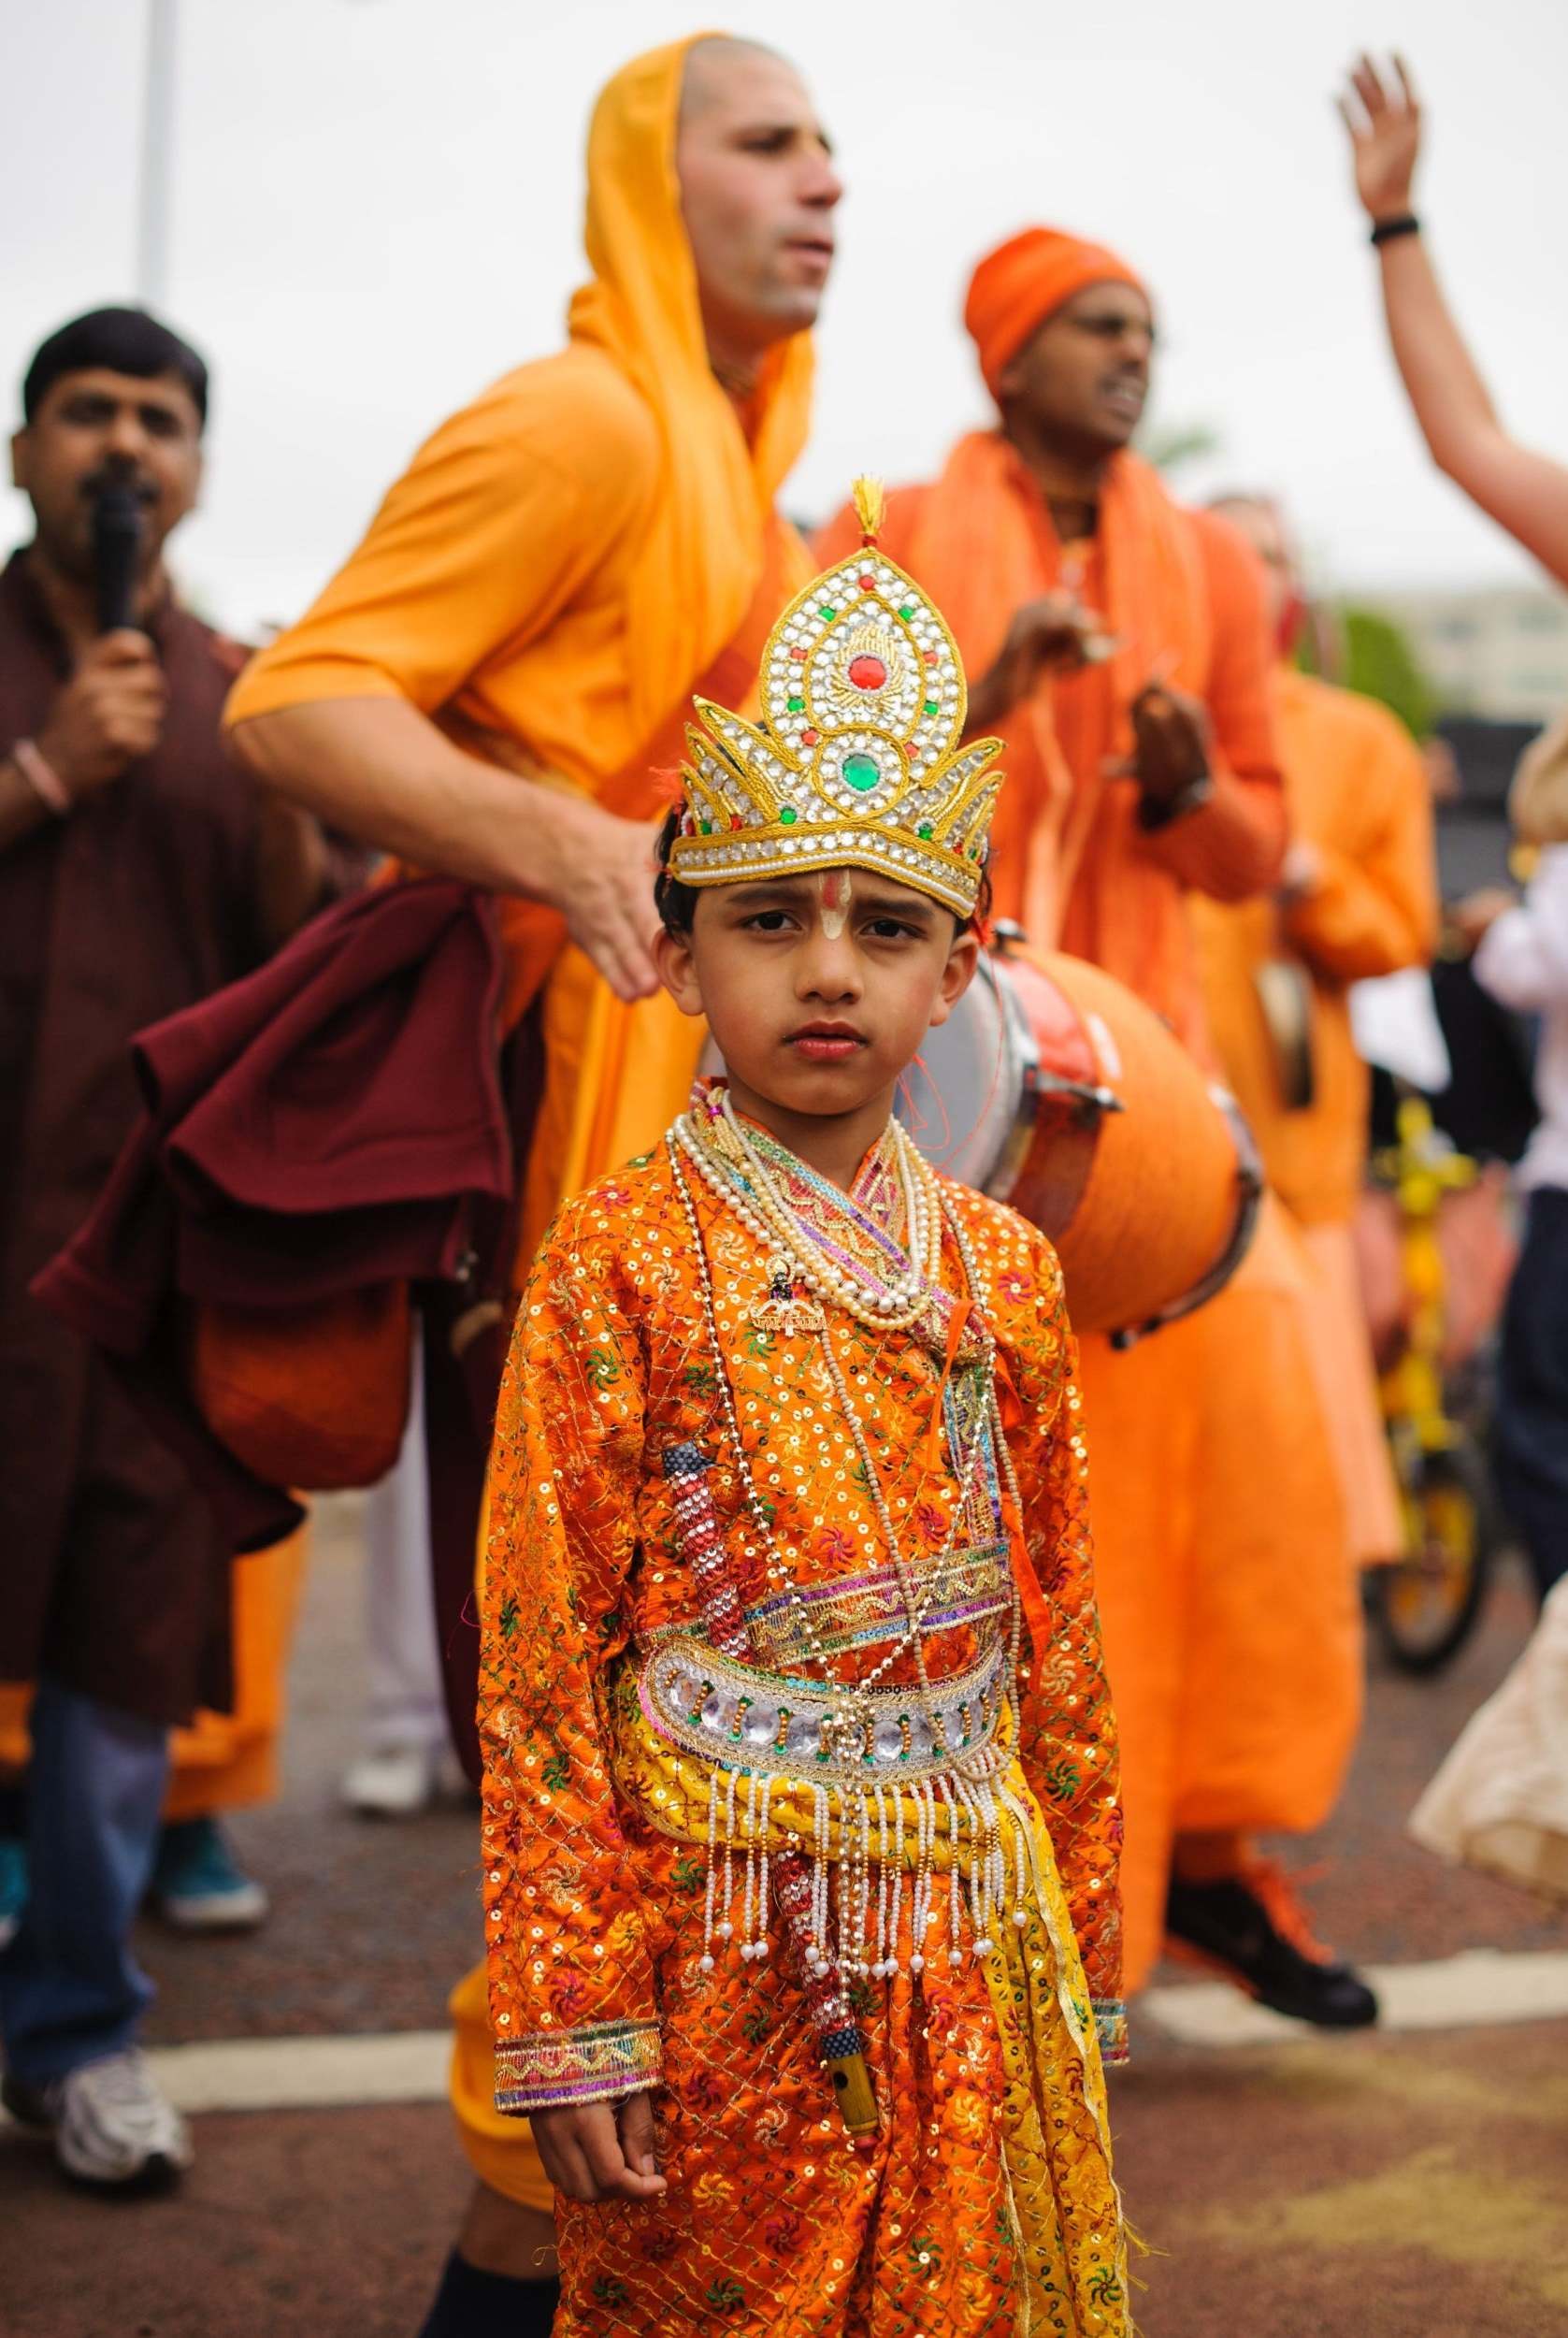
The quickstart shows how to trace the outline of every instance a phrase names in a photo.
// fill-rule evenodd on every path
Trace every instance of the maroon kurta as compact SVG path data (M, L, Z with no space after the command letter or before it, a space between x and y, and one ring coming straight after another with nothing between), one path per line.
M0 1680L28 1680L44 1667L75 1687L158 1722L183 1721L197 1705L229 1705L228 1551L180 1465L154 1439L79 1337L27 1296L26 1285L87 1215L138 1111L129 1045L132 1034L252 969L265 954L258 916L258 797L220 745L220 713L238 663L237 652L189 614L170 607L151 626L169 684L169 711L156 749L60 821L51 818L0 853ZM68 667L67 655L19 554L0 575L0 752L40 729Z

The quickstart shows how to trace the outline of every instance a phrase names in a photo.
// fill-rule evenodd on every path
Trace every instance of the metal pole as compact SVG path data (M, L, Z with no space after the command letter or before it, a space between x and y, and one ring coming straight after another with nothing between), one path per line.
M147 61L142 123L135 284L136 299L149 308L161 309L166 296L171 206L178 0L149 0Z

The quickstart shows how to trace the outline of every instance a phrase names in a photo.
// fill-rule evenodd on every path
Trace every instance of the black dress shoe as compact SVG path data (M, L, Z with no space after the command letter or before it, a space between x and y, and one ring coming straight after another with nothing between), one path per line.
M1316 1948L1292 1907L1287 1884L1277 1871L1267 1876L1248 1874L1200 1884L1172 1878L1167 1899L1166 1927L1174 1942L1200 1955L1262 2004L1286 2016L1330 2028L1353 2028L1375 2024L1379 2011L1376 1997L1352 1968Z

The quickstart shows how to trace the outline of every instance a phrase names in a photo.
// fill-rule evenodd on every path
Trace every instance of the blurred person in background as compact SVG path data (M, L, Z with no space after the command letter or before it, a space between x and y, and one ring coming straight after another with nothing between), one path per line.
M221 709L242 655L178 604L163 557L167 538L194 505L201 483L209 373L195 351L144 310L108 309L76 319L45 340L27 369L13 478L32 505L36 533L0 575L0 1111L10 1137L0 1162L0 1680L35 1684L24 1788L25 1867L11 1854L21 1907L0 1963L4 2100L17 2119L49 2132L69 2174L110 2188L169 2178L190 2159L187 2131L153 2084L136 2040L152 1989L130 1952L130 1926L149 1883L176 1920L211 1921L214 1899L252 1922L266 1906L211 1824L226 1767L236 1800L267 1785L294 1552L260 1559L248 1652L266 1677L249 1683L249 1742L223 1719L234 1699L230 1556L205 1503L97 1357L28 1296L28 1284L92 1206L138 1109L131 1035L255 967L319 905L330 884L329 856L312 819L272 801L227 764L220 736ZM129 626L100 632L94 512L111 487L140 514ZM173 1731L206 1707L218 1736L215 1770L160 1840Z
M252 663L227 709L234 752L268 786L421 870L468 880L497 895L507 958L505 1015L535 1014L542 1041L544 1082L524 1162L511 1306L541 1234L563 1198L654 1143L685 1104L703 1035L655 986L653 841L664 803L656 773L678 763L693 690L744 706L774 614L811 572L804 550L773 504L808 430L813 325L831 263L840 182L812 101L792 66L759 45L711 36L673 43L632 61L599 94L588 137L587 283L572 299L566 351L513 371L438 430L390 490L362 543L302 620ZM494 2031L480 1965L454 1992L453 2108L478 2183L424 2338L519 2338L549 2327L554 2309L552 2194L525 2122L496 2110Z
M466 1790L451 1739L431 1580L430 1482L426 1458L423 1369L416 1354L407 1427L397 1465L367 1495L364 1522L366 1577L364 1589L367 1688L360 1750L341 1782L344 1799L361 1816L381 1819L414 1817L442 1797Z
M1340 1459L1352 1554L1361 1565L1398 1556L1404 1543L1397 1491L1383 1428L1352 1233L1365 1175L1371 1075L1355 1048L1348 995L1351 983L1428 964L1437 941L1439 909L1430 786L1420 751L1395 715L1370 699L1303 673L1291 661L1306 610L1294 551L1282 512L1268 496L1228 496L1213 505L1245 534L1264 567L1276 657L1271 683L1292 836L1275 892L1232 907L1193 896L1208 1020L1225 1076L1258 1139L1269 1182L1289 1208L1319 1270L1312 1311L1321 1397Z
M1430 1847L1561 1898L1568 1892L1568 1739L1562 1727L1568 1664L1568 717L1561 717L1525 756L1509 797L1516 835L1535 864L1523 901L1492 888L1457 905L1452 917L1473 948L1475 978L1504 1008L1541 1017L1534 1080L1540 1117L1519 1170L1527 1208L1524 1242L1505 1306L1498 1372L1496 1441L1500 1491L1522 1535L1546 1613L1515 1670L1470 1725L1412 1817L1413 1831ZM1568 466L1522 445L1508 433L1443 294L1413 202L1424 127L1411 76L1402 59L1384 74L1363 54L1341 95L1358 195L1371 224L1390 342L1417 421L1436 464L1561 584L1568 585Z
M993 833L995 904L1040 947L1066 949L1104 967L1161 1014L1201 1061L1214 1062L1187 904L1195 893L1234 903L1272 892L1282 873L1287 823L1273 721L1270 633L1257 561L1235 528L1216 514L1185 511L1130 446L1149 389L1158 336L1153 299L1138 273L1104 246L1038 226L1008 239L975 268L965 312L998 422L957 441L937 481L891 494L881 542L942 606L971 672L970 728L1003 735L1009 784ZM1080 1343L1088 1450L1115 1457L1097 1480L1093 1521L1107 1663L1123 1748L1125 1966L1129 1994L1144 1983L1166 1937L1279 2012L1331 2028L1374 2021L1374 1997L1351 1969L1314 1941L1286 1877L1257 1850L1259 1832L1307 1833L1324 1821L1342 1782L1360 1715L1360 1635L1338 1475L1316 1388L1302 1292L1309 1268L1281 1211L1272 1212L1226 1292L1125 1353L1095 1335ZM854 518L845 513L818 541L824 558L849 549Z
M1496 1431L1500 1491L1525 1540L1542 1595L1568 1570L1568 898L1560 815L1568 725L1560 720L1522 765L1510 803L1518 835L1541 857L1525 902L1498 888L1458 904L1453 920L1474 950L1474 976L1503 1006L1544 1017L1534 1079L1541 1118L1519 1172L1528 1201L1525 1237L1504 1313L1498 1378ZM1411 76L1401 59L1385 74L1363 54L1339 100L1350 138L1356 191L1371 224L1390 342L1414 413L1434 462L1562 584L1568 584L1568 466L1519 444L1507 431L1443 294L1413 202L1424 127Z
M1523 445L1508 433L1446 299L1413 199L1423 136L1421 112L1406 65L1397 57L1384 74L1364 55L1354 67L1339 101L1351 141L1356 191L1371 224L1370 239L1377 253L1383 305L1390 345L1416 419L1434 463L1561 584L1568 583L1568 466Z

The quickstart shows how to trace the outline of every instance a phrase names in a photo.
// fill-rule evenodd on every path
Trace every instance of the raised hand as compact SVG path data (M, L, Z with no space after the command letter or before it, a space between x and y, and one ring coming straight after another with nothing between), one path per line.
M1421 112L1404 60L1394 56L1392 86L1364 52L1351 70L1347 85L1336 100L1351 139L1357 193L1374 224L1409 214L1421 136Z
M1212 731L1207 709L1201 700L1168 685L1159 683L1148 685L1132 702L1130 712L1135 750L1129 768L1139 783L1140 792L1152 805L1170 806L1208 776Z
M971 686L967 730L970 735L979 734L1005 718L1014 706L1030 694L1043 671L1071 671L1105 654L1109 646L1104 620L1070 592L1057 590L1023 605L1014 613L1000 651L989 670Z

